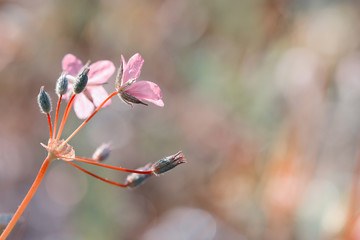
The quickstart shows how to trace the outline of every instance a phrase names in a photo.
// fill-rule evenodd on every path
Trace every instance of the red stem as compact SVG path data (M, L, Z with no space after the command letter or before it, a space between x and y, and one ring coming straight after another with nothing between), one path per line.
M57 134L56 140L59 140L60 137L65 124L71 108L75 97L77 95L73 94L68 103L66 108L60 125L59 132Z
M27 194L20 205L9 223L2 233L0 237L0 240L5 240L12 230L20 217L26 208L33 196L41 182L46 171L51 161L49 155L44 161L41 167L37 176Z
M51 138L55 138L57 126L59 111L62 98L62 93L59 97L59 99L57 105L56 113L55 117L54 128L53 137Z
M70 139L74 137L77 133L91 118L102 108L105 103L118 93L116 90L115 92L114 92L107 97L97 108L81 125L62 143L65 144L70 140Z
M111 166L103 164L96 162L92 159L90 159L79 157L69 158L65 158L61 157L64 159L73 160L86 163L95 165L110 169L126 172L142 174L153 174L153 171L145 171L133 170L119 167Z
M51 118L49 113L47 113L48 123L49 127L49 131L50 139L52 138L52 127Z
M85 173L90 175L100 180L116 186L125 188L129 185L123 184L122 184L115 182L112 181L101 177L88 171L73 163L68 161L63 161L82 171Z

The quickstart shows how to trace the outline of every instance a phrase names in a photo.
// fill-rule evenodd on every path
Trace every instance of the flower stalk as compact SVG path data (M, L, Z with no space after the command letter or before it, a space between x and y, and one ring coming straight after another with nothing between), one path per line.
M48 94L44 91L44 87L40 87L40 92L38 96L38 102L41 112L46 114L49 127L49 139L47 145L40 143L47 150L48 154L41 167L38 174L28 192L7 226L0 236L0 240L5 240L9 235L34 195L40 184L51 162L57 159L62 160L68 164L89 175L100 180L113 185L124 188L138 186L150 176L163 173L186 161L181 152L162 159L153 164L149 164L142 168L135 170L112 166L107 165L99 162L106 159L110 153L110 148L109 144L101 146L99 150L93 155L93 159L76 156L73 147L67 143L103 108L110 104L110 99L116 95L130 94L134 98L149 101L159 106L163 106L160 89L155 83L145 81L135 82L140 73L143 60L139 54L134 55L127 64L122 56L122 62L116 82L116 90L108 96L104 89L101 86L114 71L113 63L106 61L99 61L89 66L90 62L82 66L81 61L71 54L67 54L63 60L63 73L57 81L55 90L59 98L57 104L54 124L52 125L50 114L51 110L51 102ZM124 184L115 182L94 174L73 162L80 162L118 171L130 173L126 179ZM73 105L75 112L79 118L86 118L82 123L66 140L60 139L62 132L67 121L68 116ZM69 97L70 99L64 111L58 131L57 128L60 105L63 98L67 99ZM69 94L68 81L72 90ZM142 88L142 92L135 89L139 87ZM93 112L94 104L97 108ZM85 106L85 110L78 107ZM87 88L89 83L92 88ZM76 81L73 75L77 75Z
M29 203L36 191L41 182L50 163L52 159L51 159L49 155L44 161L39 171L39 172L32 185L25 197L10 221L7 226L2 233L0 237L0 240L5 240L8 236L14 227L17 222Z

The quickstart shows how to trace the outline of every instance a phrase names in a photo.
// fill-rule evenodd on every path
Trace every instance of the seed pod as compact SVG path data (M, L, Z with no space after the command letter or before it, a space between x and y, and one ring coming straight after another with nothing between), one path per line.
M181 151L179 151L179 152L175 154L164 158L160 160L153 164L151 168L156 175L161 174L166 172L170 170L180 164L185 163L186 163L186 160L183 155Z
M92 159L93 159L99 162L106 160L109 156L111 151L111 144L109 143L105 143L103 144L97 148L92 157Z
M134 188L140 185L141 184L151 176L153 175L151 174L146 174L132 173L127 176L126 181L127 186L131 188ZM137 169L135 170L144 171L149 171L151 166L151 162L143 167Z
M115 84L115 87L117 91L119 91L121 87L122 78L123 74L123 63L121 63L117 73Z
M77 94L81 93L85 88L87 84L88 80L88 73L90 69L88 68L84 68L82 72L78 75L75 81L73 88L74 93Z
M148 104L143 102L137 98L123 91L122 91L118 94L122 100L126 103L132 106L132 103L137 104L142 104L146 106L148 106Z
M69 75L66 75L64 72L58 79L56 83L56 88L55 90L57 95L63 95L67 92L68 84L68 79Z
M46 114L50 112L52 107L51 106L51 101L49 95L44 91L44 87L43 85L40 89L40 91L37 98L38 104L40 108L41 112Z

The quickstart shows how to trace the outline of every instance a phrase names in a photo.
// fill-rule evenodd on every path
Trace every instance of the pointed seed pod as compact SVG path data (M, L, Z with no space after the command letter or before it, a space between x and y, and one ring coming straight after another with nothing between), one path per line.
M73 89L74 93L77 94L81 93L85 88L87 84L88 80L88 73L90 69L88 68L84 68L82 72L78 75L74 84Z
M142 105L148 106L148 104L143 102L137 98L127 93L127 92L122 91L118 93L118 94L123 101L128 104L132 106L132 102L134 104L144 104Z
M66 73L62 73L60 77L58 79L56 83L56 88L55 90L57 95L63 95L67 92L68 84L68 77L69 75L64 74Z
M126 181L127 186L131 188L134 188L140 185L141 184L151 176L153 175L151 174L146 174L132 173L127 176ZM137 169L135 170L144 171L149 171L151 167L151 162L143 167Z
M99 162L106 160L109 156L111 151L111 144L109 143L105 143L103 144L97 148L92 157L92 159L93 159Z
M115 84L115 87L118 92L121 88L122 81L123 71L123 63L121 63L117 73Z
M186 158L185 160L184 156L180 150L179 152L175 154L164 158L160 160L153 164L151 168L156 175L164 173L170 170L180 164L185 163L186 163Z
M41 112L45 113L46 114L50 112L51 110L51 101L49 95L44 91L44 87L43 85L40 89L40 91L37 98L38 104L40 108Z

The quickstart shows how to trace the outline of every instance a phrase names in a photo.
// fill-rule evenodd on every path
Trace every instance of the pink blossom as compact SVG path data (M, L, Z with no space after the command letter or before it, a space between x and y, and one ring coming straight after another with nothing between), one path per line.
M106 60L102 60L94 63L89 66L90 70L88 77L88 82L86 87L83 92L76 95L74 99L74 110L78 118L84 119L90 116L94 109L94 104L97 108L108 96L108 94L102 85L105 84L109 77L114 73L115 69L114 64L110 61ZM72 76L76 77L83 67L82 61L72 54L68 54L63 57L62 63L62 67L63 71ZM69 89L72 89L73 83L69 81L68 85L68 91L63 97L66 99L68 99L72 93ZM103 106L105 107L109 105L111 102L110 100Z
M131 105L131 103L138 103L148 105L141 101L147 101L152 103L158 106L163 107L164 103L162 99L161 91L158 85L152 82L148 81L136 81L140 75L142 66L144 61L140 54L137 53L131 57L127 63L122 55L122 73L121 80L117 89L121 98L127 103Z

